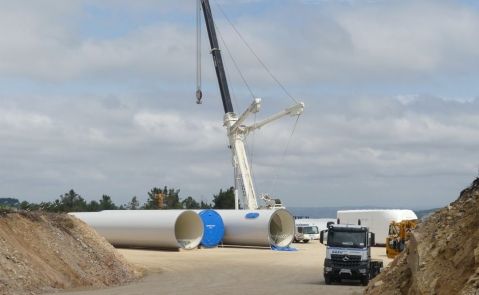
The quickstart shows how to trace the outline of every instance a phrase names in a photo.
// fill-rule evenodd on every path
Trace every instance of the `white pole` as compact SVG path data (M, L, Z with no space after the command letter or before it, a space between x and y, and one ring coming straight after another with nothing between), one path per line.
M235 210L239 210L239 201L238 190L237 187L234 191L235 201Z

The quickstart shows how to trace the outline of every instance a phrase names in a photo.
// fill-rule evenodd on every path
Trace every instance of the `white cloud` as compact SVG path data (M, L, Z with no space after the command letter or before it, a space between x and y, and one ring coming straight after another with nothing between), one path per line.
M410 82L421 78L455 73L461 75L474 72L478 65L479 45L479 12L455 2L447 1L355 1L355 5L346 5L290 6L290 10L279 12L268 18L259 19L244 17L235 22L246 39L266 62L284 81L308 84L319 81L337 83L355 81L370 83L385 81L401 82L405 80ZM239 44L232 48L252 81L258 80L265 81L264 72L226 24L222 24L220 28L228 33L229 44ZM288 18L295 19L289 23Z
M156 113L146 112L141 112L134 115L133 122L144 130L144 136L153 136L163 143L167 143L178 144L180 149L193 150L201 149L216 148L222 145L226 142L226 131L221 125L221 121L208 121L204 119L191 117L186 114L163 112Z
M373 80L378 79L416 79L418 75L430 75L443 71L461 73L474 71L478 64L479 56L479 12L449 1L409 1L359 1L354 5L338 5L300 6L291 11L274 11L266 18L249 17L245 15L234 21L245 38L265 61L284 81L299 83L309 83L320 80L351 79ZM109 80L114 79L142 78L147 79L153 75L164 81L182 81L186 77L193 80L194 64L194 11L185 12L193 17L191 23L170 22L162 18L148 24L144 24L119 36L99 40L79 35L78 24L88 1L74 1L69 4L48 1L43 5L30 7L23 4L8 5L0 13L0 29L2 37L0 72L49 80L60 81L92 77ZM217 23L242 69L253 85L274 84L224 20L218 15ZM160 11L183 11L178 5L159 2L141 1L138 9L154 9ZM205 57L209 78L213 79L209 58ZM296 20L291 26L286 15ZM122 2L119 7L127 8L130 4ZM231 66L230 71L235 79L239 80ZM110 5L106 1L101 7L108 9Z
M0 154L10 156L1 158L2 167L9 167L8 173L1 173L9 187L0 185L0 190L5 194L28 196L33 188L41 196L57 195L73 187L92 199L106 192L125 202L133 195L140 195L154 185L166 185L182 187L184 194L209 198L217 189L232 184L231 152L226 148L226 133L220 120L206 120L187 111L145 110L129 104L120 109L109 109L99 100L84 98L81 104L66 116L55 116L54 122L49 113L15 110L15 118L43 118L31 120L17 119L13 125L10 119L1 121L3 145L0 149ZM251 135L248 140L259 192L268 192L280 196L285 202L295 205L315 204L311 197L295 198L296 194L311 195L328 191L331 186L353 178L355 185L349 189L370 197L363 198L368 202L377 202L379 197L373 190L383 186L394 178L403 178L403 186L412 177L428 179L449 175L456 184L447 189L431 190L427 198L437 194L436 205L449 199L457 188L457 182L476 170L478 131L477 101L463 102L424 98L418 95L416 101L403 105L394 97L367 98L328 102L324 101L312 106L300 121L287 152L283 155L291 130L292 120L282 120ZM411 198L404 196L403 201L415 199L419 191L424 194L421 187L407 189ZM48 127L45 131L37 132L40 127L39 122ZM24 189L18 184L20 180L30 184ZM436 104L434 108L423 110L423 102L430 106ZM399 190L388 194L397 197L403 193ZM341 188L335 193L343 194L347 188ZM2 110L3 118L10 117ZM23 128L21 133L17 132L19 126ZM332 199L328 205L335 205Z
M27 129L31 130L46 129L52 127L52 119L46 115L30 112L18 110L2 109L0 107L0 126L6 129L12 128L13 129Z
M406 1L324 1L318 5L287 4L260 15L239 12L234 20L243 35L291 92L302 94L306 102L306 109L284 157L283 152L291 131L292 120L285 120L264 128L248 138L259 192L277 193L287 204L312 206L369 203L389 204L390 199L400 200L403 206L415 203L441 205L450 200L477 170L479 128L479 102L460 91L464 88L453 83L454 78L477 75L479 13L452 1ZM187 194L208 198L219 189L232 184L231 154L229 150L210 56L205 55L205 103L201 109L188 101L189 86L194 94L194 18L190 24L176 15L193 16L191 4L166 1L103 1L101 9L122 9L137 16L151 10L158 18L145 24L141 20L123 33L97 38L80 31L85 5L96 5L89 1L50 1L32 2L5 2L0 13L0 81L3 85L0 95L0 156L0 194L29 198L50 199L73 187L87 197L96 198L105 193L112 194L119 203L159 185L178 186ZM289 104L254 59L227 27L224 20L218 19L219 26L256 93L265 99L259 119ZM423 90L422 85L442 75L448 76L453 99ZM239 78L233 75L230 85L238 84ZM478 86L468 85L473 93ZM251 1L237 0L234 5ZM234 73L232 66L228 64L229 73ZM240 105L251 102L241 99Z
M384 5L357 9L344 13L339 13L338 22L350 36L353 48L358 55L356 61L361 67L368 68L368 64L383 66L387 69L403 69L421 72L428 72L467 66L470 70L474 65L464 64L464 60L474 61L478 58L479 38L479 33L476 29L479 25L479 16L477 12L456 5L446 1L402 1Z

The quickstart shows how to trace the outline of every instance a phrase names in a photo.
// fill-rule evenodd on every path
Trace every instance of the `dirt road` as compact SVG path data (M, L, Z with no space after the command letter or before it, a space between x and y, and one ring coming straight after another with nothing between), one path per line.
M362 294L364 288L358 284L326 286L322 275L325 247L316 241L308 244L292 244L300 251L294 252L278 252L267 249L228 248L205 249L176 252L133 250L119 250L128 261L145 269L147 274L141 281L129 285L105 289L93 290L79 290L61 293L75 295L109 295L126 294L130 295L153 294L272 294L325 294ZM374 248L372 252L373 257L383 259L386 265L391 261L385 256L385 248Z

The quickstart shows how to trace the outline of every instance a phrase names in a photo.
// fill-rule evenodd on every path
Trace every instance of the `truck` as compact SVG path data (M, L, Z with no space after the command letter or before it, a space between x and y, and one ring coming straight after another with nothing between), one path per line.
M319 231L317 226L310 224L306 224L302 223L300 224L296 224L295 233L293 242L298 242L302 241L303 243L307 243L312 240L319 240Z
M359 225L343 224L335 224L329 223L327 229L320 232L320 244L326 244L326 257L324 261L324 272L323 272L325 283L329 285L333 282L341 282L341 280L360 280L362 285L366 286L372 278L379 274L383 265L382 260L377 260L371 259L371 246L375 244L375 234L369 231L367 227ZM327 239L324 238L327 233Z

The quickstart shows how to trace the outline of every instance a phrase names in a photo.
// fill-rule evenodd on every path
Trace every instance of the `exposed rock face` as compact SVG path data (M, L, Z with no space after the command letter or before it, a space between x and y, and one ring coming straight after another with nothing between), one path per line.
M99 287L120 284L133 280L140 276L140 272L128 263L124 259L113 247L88 226L74 217L64 214L30 213L10 213L2 212L0 218L0 294L32 294L52 291L59 289L82 287Z
M409 242L405 251L398 256L391 264L389 268L373 280L365 291L365 294L408 294L412 295L421 294L468 294L479 295L479 178L473 182L471 186L462 191L459 198L447 207L437 211L423 222L418 225Z

